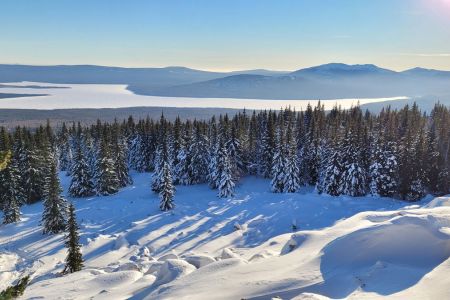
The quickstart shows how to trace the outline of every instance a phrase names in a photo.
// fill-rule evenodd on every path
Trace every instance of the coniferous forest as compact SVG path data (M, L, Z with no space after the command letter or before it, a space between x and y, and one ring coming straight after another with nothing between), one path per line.
M250 175L270 179L269 189L274 193L295 193L303 186L315 186L317 192L334 196L345 195L357 197L367 195L396 198L406 201L418 201L427 194L442 195L450 192L450 110L438 103L429 114L423 112L415 105L398 110L384 109L378 114L373 114L358 107L343 110L338 107L326 112L320 104L299 112L288 109L277 111L242 112L233 116L222 115L206 120L182 120L178 118L172 122L164 118L135 120L130 116L128 120L105 123L98 121L95 125L65 124L55 129L48 125L35 129L19 127L10 132L2 127L0 133L1 168L0 175L0 202L5 224L20 221L20 206L40 201L44 203L42 221L45 233L57 233L64 230L68 217L68 204L61 194L58 171L65 172L71 179L69 194L74 197L115 194L122 188L133 183L129 171L154 172L148 188L159 194L161 211L170 210L176 206L176 185L208 184L221 197L232 197L241 177Z

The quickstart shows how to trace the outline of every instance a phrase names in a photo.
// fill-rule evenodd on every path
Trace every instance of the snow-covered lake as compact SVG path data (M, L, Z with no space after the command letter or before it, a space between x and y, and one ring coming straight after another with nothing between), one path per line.
M289 106L298 110L306 108L307 104L315 105L319 99L311 100L306 99L300 100L271 100L249 99L221 98L166 97L138 95L126 89L127 85L107 84L59 84L28 82L0 84L0 93L9 94L39 94L44 96L32 96L0 99L0 108L21 109L57 109L80 108L113 108L146 106L161 107L231 108L238 109L278 109ZM330 109L337 103L343 108L348 108L358 103L363 104L385 101L408 99L402 95L397 97L369 99L349 99L321 100L326 109Z

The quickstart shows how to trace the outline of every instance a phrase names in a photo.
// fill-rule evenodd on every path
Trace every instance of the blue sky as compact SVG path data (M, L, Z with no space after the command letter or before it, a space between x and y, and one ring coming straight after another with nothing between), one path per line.
M176 65L208 70L234 70L260 68L290 70L331 62L358 63L373 63L384 67L401 70L416 66L450 70L450 0L221 0L121 0L0 0L0 63L45 64L92 64L126 66L163 66Z

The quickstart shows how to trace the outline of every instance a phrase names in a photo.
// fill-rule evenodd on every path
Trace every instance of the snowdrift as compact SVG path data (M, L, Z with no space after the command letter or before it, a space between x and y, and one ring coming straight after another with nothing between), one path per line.
M23 219L20 224L0 225L0 290L9 285L25 274L31 274L31 282L22 299L38 297L53 299L61 297L79 299L93 298L98 299L275 299L324 299L330 298L371 299L385 297L396 299L446 299L450 293L450 197L428 198L414 205L385 198L362 197L356 198L317 195L307 187L298 194L273 194L267 191L267 180L246 177L239 186L235 198L217 200L215 192L203 185L178 188L176 198L177 208L172 212L158 212L158 198L149 191L150 174L133 174L134 185L113 196L73 199L81 227L81 241L86 268L72 275L60 276L66 254L62 235L44 236L39 225L42 209L41 203L23 207ZM292 223L297 225L298 232L292 232ZM62 177L64 187L67 188L67 177Z

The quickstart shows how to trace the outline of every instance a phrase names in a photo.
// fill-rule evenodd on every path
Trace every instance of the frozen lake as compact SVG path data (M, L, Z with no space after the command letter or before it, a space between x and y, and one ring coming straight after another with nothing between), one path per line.
M0 94L27 94L34 95L39 94L45 96L31 96L0 99L0 109L58 109L81 108L115 108L147 106L152 107L183 107L208 108L259 109L278 109L289 106L298 110L305 109L308 103L315 105L319 99L287 100L271 100L249 99L219 98L166 97L138 95L126 89L127 85L105 84L59 84L28 82L0 83ZM357 104L364 104L385 101L408 99L402 95L397 97L369 99L347 99L321 100L326 109L330 109L337 103L343 108L348 108Z

